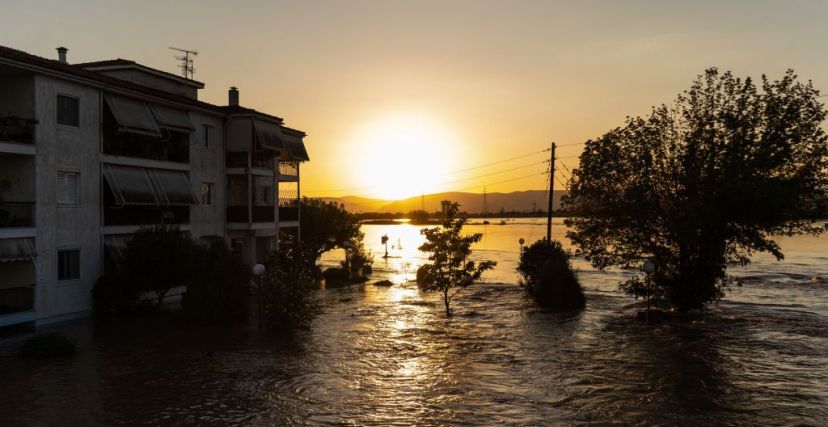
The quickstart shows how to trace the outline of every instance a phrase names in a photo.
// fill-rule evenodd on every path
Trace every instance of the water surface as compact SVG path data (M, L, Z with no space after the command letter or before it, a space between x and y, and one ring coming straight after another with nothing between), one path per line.
M456 315L446 319L438 295L423 295L408 281L425 258L415 250L421 242L419 227L409 225L365 226L366 244L377 255L384 253L379 237L388 234L390 258L375 261L375 279L388 278L397 284L387 289L370 284L317 291L321 311L309 330L290 337L266 336L253 328L192 328L166 316L102 321L82 320L52 327L79 339L80 354L63 362L30 362L0 354L1 425L474 425L568 425L580 423L665 424L827 425L828 413L828 239L803 236L783 239L784 263L760 255L751 266L733 271L746 282L702 318L653 326L633 320L632 299L617 291L617 283L628 271L596 272L581 260L574 260L589 299L585 312L558 315L537 310L522 294L515 272L520 236L531 242L546 233L543 221L516 218L505 225L469 226L467 230L485 232L475 256L499 261L484 283L462 292L454 304ZM9 352L18 338L0 340L0 352ZM322 262L333 266L342 255L331 252ZM564 226L556 223L554 237L562 237Z

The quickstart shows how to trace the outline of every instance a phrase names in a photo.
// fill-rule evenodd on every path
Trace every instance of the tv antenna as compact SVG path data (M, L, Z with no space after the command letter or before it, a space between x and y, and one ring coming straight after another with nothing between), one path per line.
M174 47L169 47L169 49L179 53L174 58L180 61L179 67L181 70L181 75L186 79L192 80L194 75L194 61L192 57L197 56L198 52L194 50L190 50Z

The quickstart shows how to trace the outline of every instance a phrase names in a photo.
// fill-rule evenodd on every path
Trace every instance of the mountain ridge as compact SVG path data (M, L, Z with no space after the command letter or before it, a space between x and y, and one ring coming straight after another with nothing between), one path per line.
M484 195L480 193L452 192L438 193L412 197L395 201L359 196L325 197L320 199L337 203L343 204L346 210L356 213L367 212L395 213L422 209L431 212L441 210L441 201L446 200L459 203L461 210L471 213L482 213L484 209ZM522 211L545 210L547 203L547 190L527 190L504 193L489 193L485 194L487 212L496 213L501 211ZM556 208L560 207L561 197L568 192L564 190L555 190L553 194L553 201Z

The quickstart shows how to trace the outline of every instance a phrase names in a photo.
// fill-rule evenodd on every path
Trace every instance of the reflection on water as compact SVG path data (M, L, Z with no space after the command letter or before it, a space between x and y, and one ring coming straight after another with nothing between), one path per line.
M582 313L557 315L534 309L514 283L520 236L530 242L544 235L543 223L521 218L507 225L469 226L469 231L486 233L475 255L500 262L482 285L465 290L455 301L456 316L445 318L437 295L423 295L408 281L425 259L415 249L422 241L416 225L364 226L367 247L382 255L381 235L388 234L390 258L375 261L376 279L389 278L398 284L388 288L366 285L318 291L321 312L309 330L292 337L267 337L253 328L188 328L166 317L97 322L86 320L56 326L80 340L81 353L73 360L55 363L32 363L0 355L0 386L5 393L0 415L3 425L110 425L114 424L189 425L537 425L605 422L655 424L827 424L828 385L828 273L826 238L798 237L782 241L787 257L785 264L760 256L755 264L736 272L747 281L708 315L695 321L649 326L630 319L629 298L618 293L616 284L625 272L594 272L581 260L575 260L590 301ZM323 262L333 265L343 255L330 253ZM0 343L0 353L14 347L8 339ZM564 233L560 224L554 231L556 237Z

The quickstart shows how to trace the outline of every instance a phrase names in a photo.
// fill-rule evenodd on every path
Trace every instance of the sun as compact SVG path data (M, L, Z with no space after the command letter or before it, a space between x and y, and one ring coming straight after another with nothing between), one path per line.
M455 150L456 142L446 127L426 116L410 114L397 114L379 118L368 123L357 132L356 146L360 152L352 153L358 160L358 168L354 173L363 195L391 200L398 200L418 195L442 191L443 183L448 180L444 174L456 165Z

